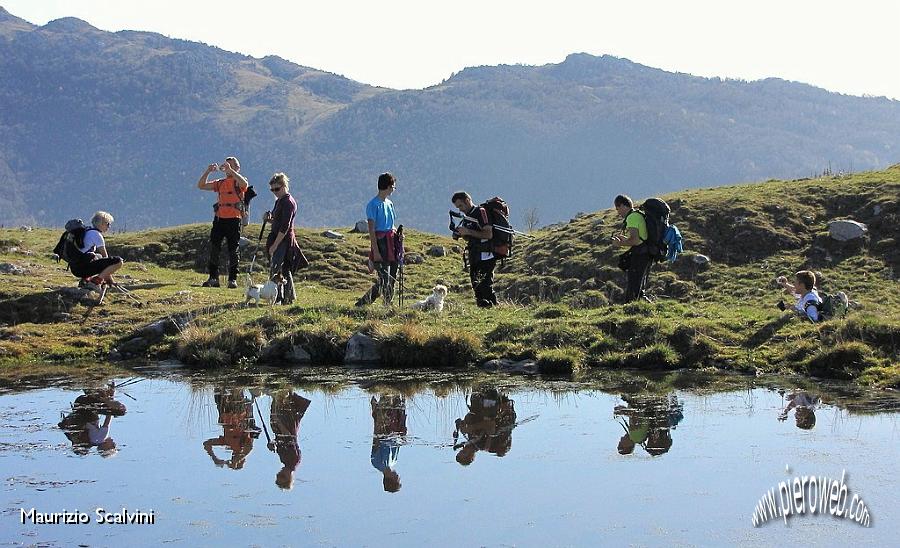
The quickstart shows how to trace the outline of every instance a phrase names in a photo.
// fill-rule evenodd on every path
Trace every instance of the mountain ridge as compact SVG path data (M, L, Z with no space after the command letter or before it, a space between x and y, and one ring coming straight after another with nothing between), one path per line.
M0 182L7 190L0 212L7 221L55 225L97 209L108 209L132 228L193 222L209 218L211 197L193 188L205 165L231 154L238 156L251 183L261 186L275 170L290 174L300 203L300 222L308 226L347 225L357 221L381 171L393 171L400 179L396 201L401 223L434 231L443 227L450 193L463 187L480 199L499 193L512 204L516 225L526 210L537 210L542 224L564 220L581 210L605 208L615 194L649 195L718 183L807 176L833 165L836 171L879 169L896 162L900 142L900 101L849 96L775 78L750 82L699 77L647 67L619 57L573 53L559 64L469 67L424 90L396 90L372 86L273 56L258 58L144 31L105 32L75 18L63 18L38 28L3 11L0 16L0 99L8 108L0 113ZM93 191L73 194L66 189L74 175Z

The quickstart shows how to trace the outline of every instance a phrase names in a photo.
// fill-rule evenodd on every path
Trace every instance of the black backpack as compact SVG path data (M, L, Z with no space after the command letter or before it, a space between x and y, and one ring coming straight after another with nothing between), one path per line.
M513 239L514 231L509 221L509 208L507 203L500 197L494 197L480 205L487 213L489 222L492 226L492 231L493 235L490 241L491 252L499 259L504 259L512 256Z
M665 241L665 236L669 226L669 217L671 210L667 203L660 199L656 198L648 198L641 207L640 211L644 216L646 224L648 237L645 243L648 248L650 256L656 259L657 263L665 260L667 255L668 245Z
M87 252L82 252L81 249L84 244L84 238L87 231L98 229L86 226L81 219L71 219L65 225L65 231L61 236L53 251L54 254L58 257L57 262L61 259L65 261L69 267L83 265L92 261L94 257L92 249Z

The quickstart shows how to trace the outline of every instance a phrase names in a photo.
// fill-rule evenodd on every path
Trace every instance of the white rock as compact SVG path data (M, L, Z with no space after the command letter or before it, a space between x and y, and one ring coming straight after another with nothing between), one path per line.
M846 241L858 238L864 236L868 230L865 224L851 220L833 220L828 223L829 234L831 238L840 241Z
M356 222L352 232L361 233L368 233L368 228L367 221L361 220Z
M701 254L697 254L692 256L692 259L695 264L701 265L705 265L709 263L710 261L709 257Z
M328 230L323 232L322 231L322 235L328 238L333 239L342 239L344 238L343 234L339 233L335 231Z

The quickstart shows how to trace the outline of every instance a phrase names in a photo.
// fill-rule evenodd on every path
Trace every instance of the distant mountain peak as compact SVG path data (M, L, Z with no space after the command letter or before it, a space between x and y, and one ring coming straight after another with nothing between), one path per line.
M63 32L103 32L85 21L74 17L65 17L60 19L52 20L41 28L48 30Z
M9 13L6 9L0 6L0 35L2 35L4 30L30 30L34 28L34 25Z

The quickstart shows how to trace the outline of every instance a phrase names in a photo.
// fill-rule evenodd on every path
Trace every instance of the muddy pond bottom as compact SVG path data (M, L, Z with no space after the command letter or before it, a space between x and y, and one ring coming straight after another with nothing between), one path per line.
M865 394L806 381L802 390L787 380L732 379L730 383L689 383L669 377L618 376L613 380L573 382L489 378L392 380L389 374L317 381L313 372L305 376L154 376L113 379L117 388L63 386L0 394L0 536L3 545L115 546L169 543L190 545L405 546L771 545L794 541L810 547L842 543L887 546L900 538L897 485L900 468L900 402L889 394ZM839 499L832 505L832 484Z

